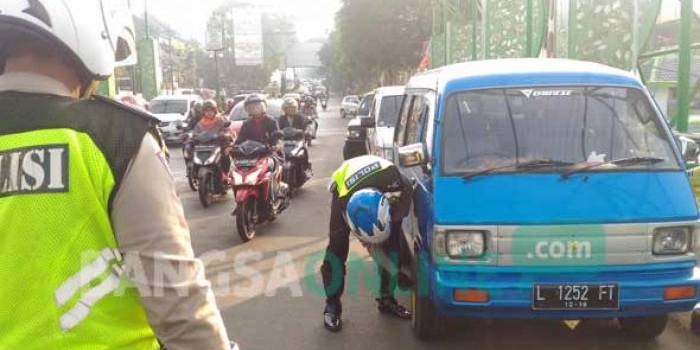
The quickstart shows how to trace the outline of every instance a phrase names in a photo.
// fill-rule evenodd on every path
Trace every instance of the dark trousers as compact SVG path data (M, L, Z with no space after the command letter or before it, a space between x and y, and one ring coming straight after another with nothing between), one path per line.
M347 258L349 250L349 240L350 230L344 219L345 203L340 201L334 193L332 200L329 228L329 240L321 270L324 287L327 299L326 303L339 307L341 304L340 299L344 291ZM377 267L380 277L380 286L379 295L384 296L392 296L397 285L398 273L398 261L399 245L401 234L401 221L394 221L392 225L392 233L389 239L378 247L396 268L390 271L385 268L386 265L377 263Z

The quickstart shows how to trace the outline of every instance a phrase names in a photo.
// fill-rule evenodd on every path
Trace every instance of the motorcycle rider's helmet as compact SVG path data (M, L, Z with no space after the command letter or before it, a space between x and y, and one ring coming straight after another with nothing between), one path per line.
M296 100L296 99L290 97L285 99L282 105L282 109L284 110L287 108L294 108L294 110L298 110L298 104Z
M204 101L202 105L202 112L204 112L208 110L213 110L216 114L218 111L218 107L216 101L210 99L205 101Z
M378 244L382 243L388 239L391 233L391 209L389 200L383 193L373 187L356 191L347 202L345 216L346 221L352 233L360 240L365 243L372 244Z
M92 1L76 0L48 1L2 0L0 6L0 74L8 55L16 44L34 43L39 47L47 47L58 52L59 57L63 57L78 72L82 89L81 96L88 96L97 88L97 81L108 79L114 72L115 67L136 64L135 32L128 0L112 0Z
M244 107L246 111L249 115L264 114L266 111L266 102L265 97L259 94L250 94L244 102Z
M199 100L197 100L194 104L193 108L196 114L197 113L201 113L202 111L203 106L203 102Z

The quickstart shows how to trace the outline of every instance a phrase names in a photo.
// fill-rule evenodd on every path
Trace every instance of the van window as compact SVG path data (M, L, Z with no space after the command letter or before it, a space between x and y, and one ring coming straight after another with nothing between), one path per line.
M427 107L427 100L422 96L415 96L410 115L408 121L408 128L406 138L406 146L420 141L421 128L424 118L424 114Z
M188 110L188 101L184 100L155 100L150 103L150 112L156 114L174 113L185 114Z
M401 106L403 95L399 95L397 96L386 96L382 98L377 122L377 127L395 127L397 121Z
M632 164L622 169L680 169L668 136L645 95L640 90L614 87L560 87L533 89L491 89L457 93L448 97L442 125L443 149L443 171L449 174L465 173L537 159L544 159L579 164L618 160L633 157L652 157L662 159L657 162L644 162ZM616 170L616 166L594 168L597 171ZM509 172L515 169L507 167L501 171Z
M395 138L395 142L398 147L401 147L405 145L405 139L407 126L407 122L411 112L413 100L415 99L415 96L409 95L404 95L401 111L398 122L396 124Z
M370 113L370 109L374 101L374 94L369 94L364 97L361 102L358 108L358 115L363 116L368 116Z

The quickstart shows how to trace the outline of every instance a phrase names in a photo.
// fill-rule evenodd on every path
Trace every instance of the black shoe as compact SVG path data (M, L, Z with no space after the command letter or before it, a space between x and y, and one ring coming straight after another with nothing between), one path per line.
M378 310L382 313L389 314L402 319L410 319L412 315L411 311L402 306L398 303L394 297L384 297L375 299L378 304Z
M342 327L342 320L341 318L342 308L331 305L326 305L324 312L324 327L328 330L332 332L339 332Z

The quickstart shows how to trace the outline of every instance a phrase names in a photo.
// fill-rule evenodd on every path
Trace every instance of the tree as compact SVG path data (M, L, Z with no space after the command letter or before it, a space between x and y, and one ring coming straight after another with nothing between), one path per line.
M417 66L421 58L423 42L430 38L432 19L431 2L423 0L343 0L343 6L336 16L336 31L332 35L326 50L332 50L332 55L322 51L322 61L335 76L344 79L347 85L359 85L362 89L381 84L396 84L399 72L411 69Z

